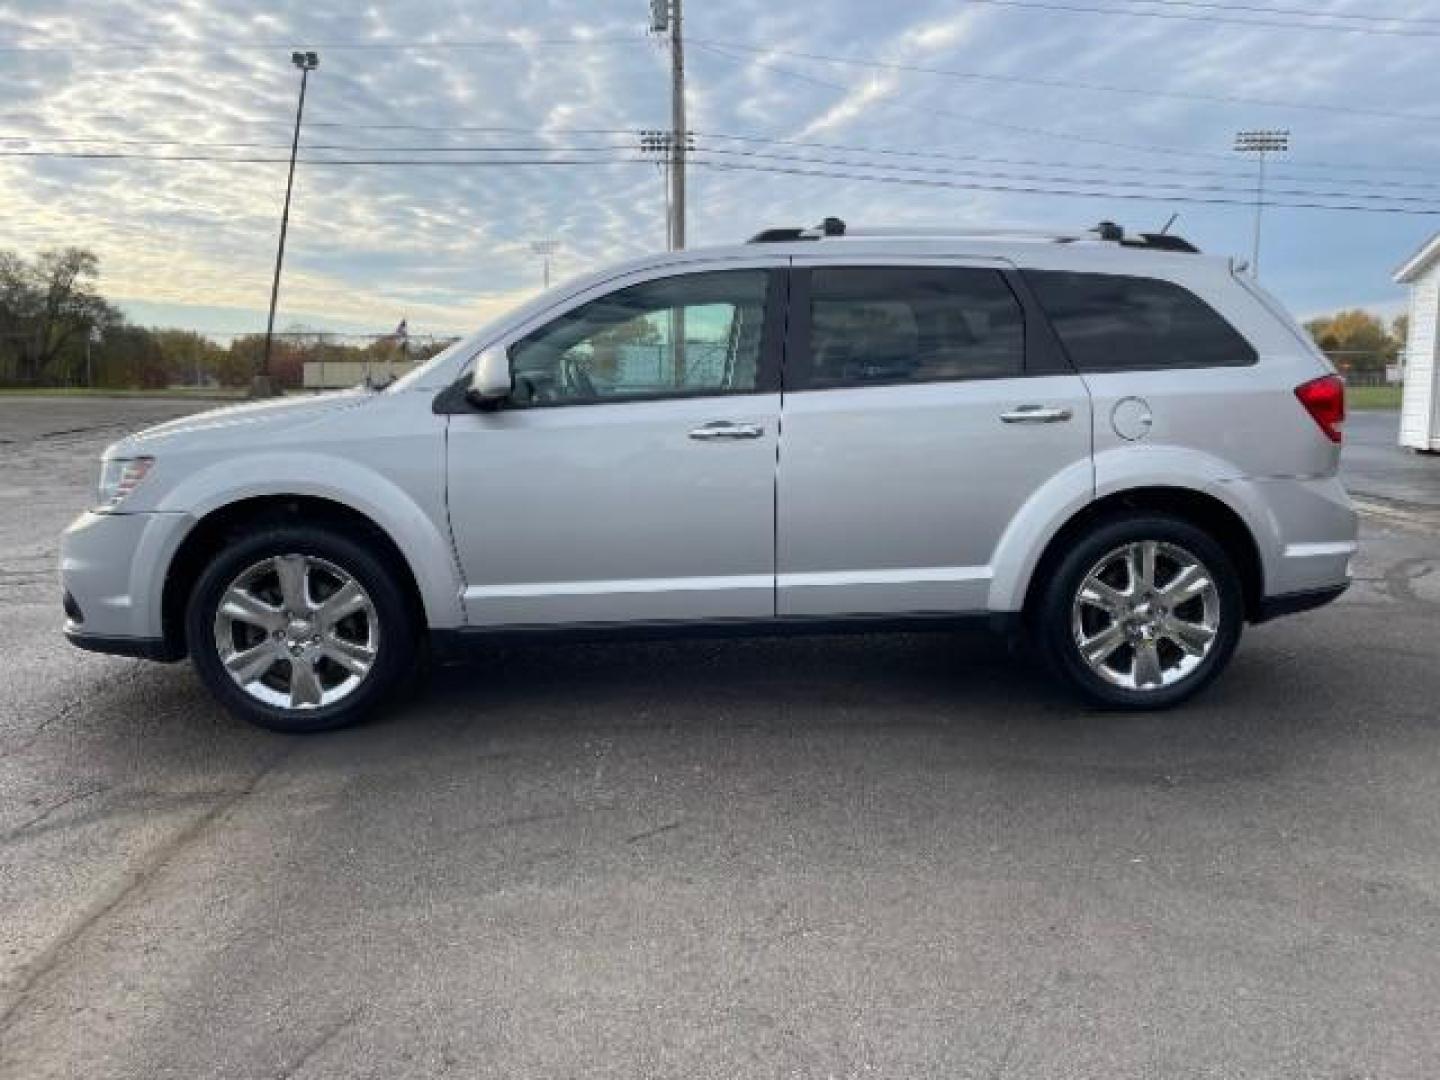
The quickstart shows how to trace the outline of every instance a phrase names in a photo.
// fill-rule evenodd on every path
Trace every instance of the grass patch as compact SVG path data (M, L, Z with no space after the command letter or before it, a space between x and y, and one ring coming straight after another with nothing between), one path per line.
M1349 408L1359 410L1398 410L1401 405L1402 388L1398 386L1354 386L1346 388L1346 401Z

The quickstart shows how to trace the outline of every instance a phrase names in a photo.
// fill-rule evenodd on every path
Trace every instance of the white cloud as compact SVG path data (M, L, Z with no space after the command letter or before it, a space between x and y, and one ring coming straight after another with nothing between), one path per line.
M1424 41L956 6L937 0L883 6L864 0L818 0L797 4L739 0L689 11L690 122L713 161L748 167L727 172L698 162L691 175L691 236L701 243L738 239L767 224L813 221L827 212L871 222L1163 220L1171 206L922 187L751 171L854 172L857 153L718 139L719 134L942 152L1058 166L869 157L885 166L926 165L934 179L983 182L986 170L1040 178L989 183L1055 188L1054 176L1089 177L1090 187L1145 175L1113 171L1130 165L1176 169L1171 182L1247 189L1248 181L1201 175L1246 168L1224 156L1235 127L1290 126L1297 147L1289 174L1308 176L1297 161L1403 162L1440 171L1440 125L1329 113L1009 84L785 58L780 49L1008 76L1066 79L1213 95L1299 99L1424 112L1440 87ZM644 0L403 0L359 9L347 0L277 0L258 13L250 0L75 0L59 11L51 0L13 0L0 14L0 37L31 45L163 39L175 50L0 53L0 132L6 135L261 144L232 154L285 158L296 86L289 45L317 47L323 55L307 107L306 145L351 147L326 154L360 158L425 156L409 147L528 146L510 156L603 159L633 152L633 130L669 124L668 75L664 50L644 37ZM568 275L660 245L663 235L662 181L652 164L301 167L281 304L290 312L322 312L384 330L399 318L456 330L535 288L538 270L528 239L558 237L557 271ZM285 165L32 159L0 157L0 246L32 250L74 243L97 249L110 293L172 306L250 308L263 323ZM1306 310L1387 293L1389 268L1440 220L1273 211L1267 219L1267 279ZM1250 221L1246 208L1179 205L1182 227L1210 247L1245 249ZM1106 141L1197 148L1218 155L1210 160L1117 150ZM1374 173L1314 173L1362 195ZM403 42L432 44L429 49L338 48L341 43ZM446 49L437 41L509 40L499 49ZM182 147L110 147L175 156ZM1413 184L1440 182L1419 172L1397 177Z

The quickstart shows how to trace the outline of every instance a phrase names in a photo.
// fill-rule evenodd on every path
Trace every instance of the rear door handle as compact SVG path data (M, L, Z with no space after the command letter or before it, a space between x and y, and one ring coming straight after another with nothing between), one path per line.
M1008 424L1045 424L1069 421L1073 415L1072 410L1065 408L1028 404L1019 406L1000 415L1001 421Z
M760 425L727 421L713 421L689 431L689 438L704 441L718 441L762 438L765 429Z

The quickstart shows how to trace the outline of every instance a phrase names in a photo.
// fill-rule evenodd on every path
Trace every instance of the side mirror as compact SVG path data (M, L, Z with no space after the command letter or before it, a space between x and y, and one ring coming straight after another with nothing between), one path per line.
M513 389L508 355L503 348L490 348L482 352L476 360L470 381L468 396L477 405L494 404L510 396Z

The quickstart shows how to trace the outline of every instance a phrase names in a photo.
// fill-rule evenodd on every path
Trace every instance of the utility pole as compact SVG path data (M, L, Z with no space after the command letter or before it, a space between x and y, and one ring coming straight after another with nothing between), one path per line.
M668 140L669 160L668 174L670 201L667 236L669 249L682 251L686 243L686 209L685 164L691 138L686 125L682 20L682 0L651 0L651 31L660 35L668 32L671 58L671 129Z
M1268 153L1289 151L1289 130L1251 130L1236 132L1234 150L1240 153L1255 153L1258 159L1257 182L1251 266L1251 271L1258 280L1259 276L1261 235L1265 185L1265 168Z
M671 61L671 130L668 134L668 155L669 204L667 216L668 248L673 251L684 250L686 241L685 163L692 136L686 125L682 20L682 0L651 0L651 31L658 34L669 33ZM685 309L675 306L669 314L672 355L672 385L681 389L687 384L686 333ZM641 135L644 149L645 133Z
M672 75L671 190L672 250L683 250L686 245L686 227L685 172L687 131L685 105L684 66L682 28L682 0L671 0L671 61Z
M264 347L261 376L269 376L273 339L273 332L289 218L294 177L309 73L318 67L318 54L313 51L294 51L291 58L292 64L300 70L302 74L282 217Z

